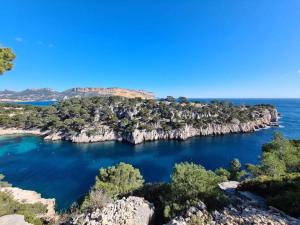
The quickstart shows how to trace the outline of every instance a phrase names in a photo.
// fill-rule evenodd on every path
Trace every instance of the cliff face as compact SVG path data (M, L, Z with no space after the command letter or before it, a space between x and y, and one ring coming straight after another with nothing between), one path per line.
M190 125L186 125L182 128L170 130L166 131L160 128L151 130L145 130L135 129L131 132L126 132L122 133L114 131L113 129L108 126L101 126L98 130L97 135L88 135L88 130L82 130L79 134L71 136L65 135L62 133L56 133L46 136L45 139L52 140L66 140L71 141L77 143L83 143L96 142L116 140L121 141L125 141L134 144L138 144L142 143L146 141L163 140L185 140L191 137L200 136L218 135L222 135L232 133L244 133L253 132L263 128L266 128L275 124L278 122L278 114L277 109L273 108L264 110L261 117L253 121L242 123L236 119L230 123L224 124L218 124L212 123L208 124L204 127L196 128Z
M153 93L141 90L133 90L122 88L74 88L61 92L56 91L48 88L42 88L40 89L28 89L19 92L15 91L3 90L5 91L0 91L0 102L11 102L34 101L42 101L57 100L66 99L74 97L95 96L119 96L129 98L155 99L155 97Z
M123 139L129 142L134 144L138 144L147 141L157 140L164 139L168 139L185 140L191 137L198 136L221 135L232 133L242 133L253 132L259 129L264 128L270 126L278 121L278 113L276 109L272 110L266 110L263 115L261 119L258 119L254 121L243 123L238 122L234 123L230 123L221 125L217 124L208 124L206 128L202 128L198 129L191 126L185 126L184 128L167 131L157 130L147 131L135 130L131 133L124 136Z
M118 96L130 98L135 98L150 99L154 99L155 97L153 93L148 92L141 90L133 90L121 88L74 88L69 91L76 93L95 94L96 94L108 96Z

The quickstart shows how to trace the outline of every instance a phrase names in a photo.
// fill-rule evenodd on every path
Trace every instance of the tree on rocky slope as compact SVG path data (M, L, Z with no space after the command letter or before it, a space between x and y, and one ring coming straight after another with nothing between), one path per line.
M245 171L242 170L242 167L240 161L237 159L233 159L230 163L230 169L229 167L230 176L230 180L234 180L239 181L242 177L243 176L245 175Z
M118 165L106 168L101 168L98 175L96 178L96 182L94 188L96 190L101 190L107 195L113 198L131 193L144 185L144 180L139 170L133 167L132 165L124 163L119 163Z
M223 176L219 176L212 171L206 170L203 166L192 163L183 162L185 163L176 164L173 170L171 177L171 199L167 200L165 204L164 213L165 218L172 218L196 204L201 200L205 202L210 208L215 208L223 205L224 195L220 191L217 184L225 180Z
M13 66L13 60L14 60L16 56L15 55L10 48L0 48L0 75L1 75L5 72L11 70Z

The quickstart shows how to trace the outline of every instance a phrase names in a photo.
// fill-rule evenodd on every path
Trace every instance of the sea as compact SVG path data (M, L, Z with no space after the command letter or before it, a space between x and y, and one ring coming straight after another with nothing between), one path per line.
M129 163L140 170L146 182L169 182L174 164L182 162L191 162L200 164L207 169L213 170L220 167L227 167L232 158L238 158L244 166L247 163L259 163L262 145L270 141L275 131L282 132L284 136L290 139L300 139L300 99L225 99L236 104L252 105L257 104L272 104L277 108L280 114L280 127L259 130L253 133L191 138L185 141L157 141L136 145L120 142L110 142L86 144L76 144L62 141L58 142L44 141L41 137L20 135L12 136L0 136L0 173L6 175L5 180L14 186L39 192L46 198L55 198L58 210L65 210L74 202L87 193L94 182L100 168L114 165L120 162ZM34 103L25 103L43 106L56 103L50 102L44 102ZM206 103L212 99L196 99Z

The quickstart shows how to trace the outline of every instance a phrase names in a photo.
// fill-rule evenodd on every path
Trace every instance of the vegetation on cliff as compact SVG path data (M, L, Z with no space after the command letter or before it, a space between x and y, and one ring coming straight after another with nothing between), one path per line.
M81 205L81 209L94 208L101 208L105 203L110 202L110 199L117 199L118 197L127 195L131 194L136 190L142 187L144 183L144 180L139 170L135 168L131 165L123 163L119 163L118 165L106 168L101 168L98 175L96 176L95 183L88 195L84 199Z
M6 128L15 127L23 129L31 129L36 128L49 131L51 133L59 133L62 139L75 136L79 134L85 134L85 138L101 135L111 132L117 137L129 139L133 131L143 131L148 132L152 131L163 132L167 132L179 130L188 127L192 129L204 130L210 128L207 134L222 133L221 129L229 125L236 128L236 132L240 131L239 126L246 123L265 119L267 116L268 122L262 122L254 127L249 128L249 132L260 126L270 125L264 123L271 122L270 115L275 112L274 106L268 105L242 106L235 106L226 102L218 102L214 101L209 104L204 104L192 102L188 102L187 99L182 97L178 102L164 100L160 101L136 98L132 99L117 97L93 97L89 98L75 98L61 101L51 106L43 107L25 106L5 104L0 106L0 126ZM220 126L217 131L212 130L217 126ZM196 135L196 132L187 135Z

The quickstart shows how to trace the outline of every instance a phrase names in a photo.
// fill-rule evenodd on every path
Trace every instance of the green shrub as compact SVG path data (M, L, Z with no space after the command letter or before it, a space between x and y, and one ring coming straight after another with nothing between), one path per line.
M106 168L101 168L97 177L96 178L96 182L94 186L94 190L101 190L107 195L112 198L116 198L123 195L129 194L143 186L144 180L139 170L135 168L131 165L123 163L119 163L118 165Z
M171 199L165 203L164 216L167 218L172 218L180 213L185 211L190 207L196 204L201 200L201 201L205 202L209 209L214 209L220 207L225 203L225 197L218 187L218 183L222 182L227 179L223 179L225 178L214 173L214 172L205 170L205 168L200 165L185 162L185 163L176 164L173 170L171 178Z
M223 177L224 180L229 180L230 178L230 173L227 169L220 167L222 168L219 168L215 170L215 174L221 177Z
M238 159L234 159L230 162L230 166L229 171L230 175L229 179L231 180L240 181L243 176L245 175L245 170L244 172L241 168L241 164L239 160Z

